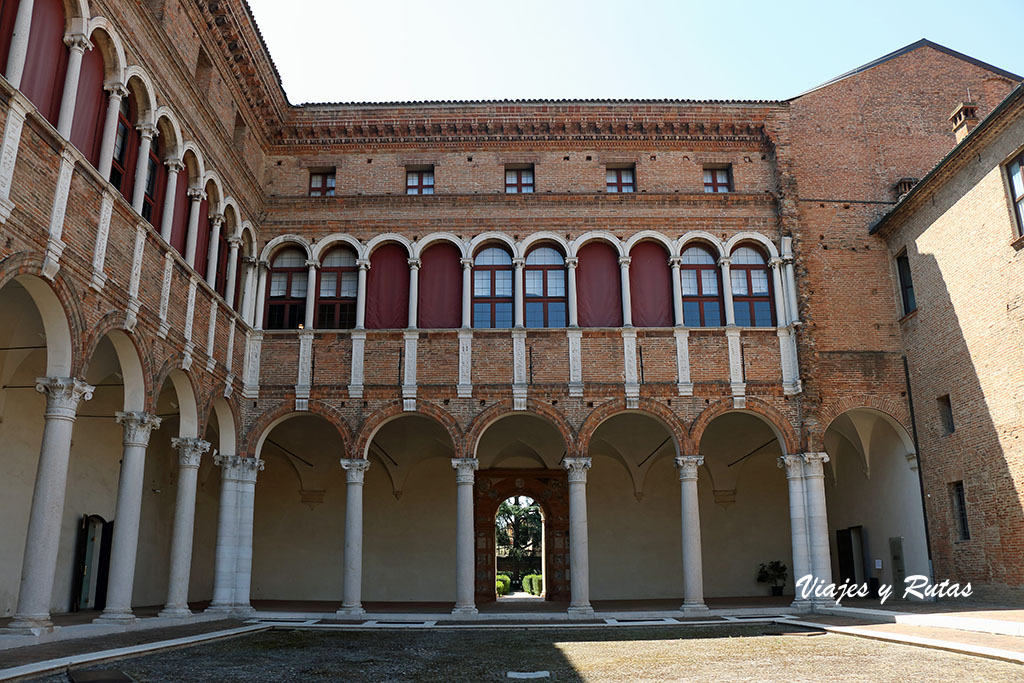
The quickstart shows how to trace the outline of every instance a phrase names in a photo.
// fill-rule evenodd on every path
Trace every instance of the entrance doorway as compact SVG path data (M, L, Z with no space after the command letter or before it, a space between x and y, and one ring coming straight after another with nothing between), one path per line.
M495 589L498 599L543 599L544 591L543 561L544 545L544 523L542 510L537 502L528 496L516 495L501 502L495 516Z

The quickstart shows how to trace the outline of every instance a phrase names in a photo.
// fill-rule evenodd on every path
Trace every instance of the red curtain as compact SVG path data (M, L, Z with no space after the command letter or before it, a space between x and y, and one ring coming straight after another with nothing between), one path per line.
M618 252L609 244L595 240L583 246L578 253L578 265L576 271L576 284L579 325L583 327L618 327L622 325L620 270L618 262Z
M365 326L370 329L396 329L407 328L408 322L409 268L407 250L400 244L386 244L376 249L371 256L367 285Z
M457 328L461 326L462 277L461 254L454 245L446 243L438 243L428 248L422 255L419 277L418 308L418 326L422 328Z
M98 165L103 128L105 121L108 99L103 89L105 70L102 51L97 47L84 53L76 101L76 107L71 134L71 141L86 157L94 166Z
M16 16L19 5L19 0L0 0L0 70L6 74L6 69Z
M174 214L172 220L172 226L170 242L172 247L177 250L180 254L184 255L186 249L187 231L191 202L187 195L189 184L189 174L187 168L179 171L176 180L175 196L167 199L174 202Z
M671 271L668 262L668 254L662 246L656 242L644 241L634 246L631 252L630 279L632 324L638 327L668 327L673 325Z
M198 232L196 244L195 269L200 276L205 278L210 238L211 227L209 217L209 201L205 199L200 202L199 213Z
M162 161L164 156L163 141L157 136L152 140L150 157L154 164L152 170L154 175L153 184L153 205L149 222L157 232L161 231L163 215L163 210L166 199L167 168Z
M56 125L58 117L68 58L68 50L63 41L66 27L62 0L36 0L33 7L32 22L26 62L20 89L38 109L47 120Z

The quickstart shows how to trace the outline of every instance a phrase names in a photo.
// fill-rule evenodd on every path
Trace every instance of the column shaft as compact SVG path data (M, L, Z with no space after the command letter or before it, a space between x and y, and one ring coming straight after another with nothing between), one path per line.
M172 238L173 224L175 212L175 199L177 191L178 176L180 172L184 168L181 162L173 160L165 163L167 167L167 175L165 188L163 211L160 224L161 228L161 237L169 244Z
M358 615L366 613L361 604L362 546L363 484L365 472L369 466L369 461L362 459L347 459L340 462L346 473L347 483L343 570L343 605L338 611L339 615Z
M570 553L571 602L568 610L570 617L590 617L594 613L589 601L589 555L586 486L586 473L591 465L591 459L587 457L565 457L562 465L568 470L570 527L569 531Z
M210 448L209 442L194 438L174 438L172 444L179 454L179 472L177 488L175 514L172 531L169 581L167 601L164 610L160 612L160 617L186 617L192 615L187 603L189 586L194 530L195 506L198 471L202 454Z
M803 459L801 455L784 455L779 458L779 467L786 470L789 493L793 565L793 577L796 582L804 576L812 573L809 553L803 473ZM798 592L793 604L806 604L806 600L801 599Z
M85 50L92 47L85 35L68 35L63 39L69 50L69 56L66 70L61 103L59 111L57 126L58 133L66 139L70 138L75 109L82 62Z
M366 288L367 272L371 266L369 260L361 259L356 262L359 267L357 285L357 303L355 329L365 329L366 298Z
M524 327L525 323L525 303L524 276L525 260L521 258L513 258L514 274L514 323L515 327Z
M723 257L719 259L719 265L721 269L722 277L722 285L726 323L727 326L735 326L735 314L731 282L731 259Z
M810 559L813 575L827 583L832 581L831 562L824 481L823 466L829 459L828 454L822 453L804 453L804 481L807 510L808 544L810 551Z
M697 477L698 467L703 464L704 458L699 456L677 456L676 461L679 472L681 488L682 540L683 578L684 584L684 603L682 607L683 612L706 611L703 594L702 554Z
M565 258L567 273L568 325L571 327L578 327L578 309L577 292L576 269L578 265L578 259L574 257Z
M211 233L208 251L205 278L206 283L212 288L216 288L216 279L220 245L220 235L224 220L224 215L217 214L211 217Z
M305 329L313 330L314 324L314 317L317 293L316 280L319 261L313 260L306 261L307 269L307 286L303 325Z
M186 242L186 250L184 256L186 261L190 267L195 268L196 253L198 237L200 206L201 202L205 197L205 191L193 188L188 190L188 196L190 200L190 209Z
M257 264L258 272L258 278L255 296L255 306L252 315L253 327L257 330L262 330L264 322L264 313L267 284L268 264L262 261Z
M419 271L421 264L420 259L409 259L408 262L410 269L409 298L408 305L408 328L413 329L418 328L418 300L419 278Z
M241 239L234 236L228 237L229 249L224 296L227 306L233 309L235 304L235 297L238 260L239 250Z
M456 471L457 495L456 558L456 602L452 614L476 615L474 569L475 562L473 516L473 495L474 473L478 466L478 460L467 458L452 458L452 464Z
M153 137L157 134L155 127L149 124L142 124L137 127L140 134L140 145L136 165L132 201L132 207L138 214L142 213L149 176L149 160Z
M769 263L771 272L777 322L777 327L783 327L788 325L790 321L787 312L786 299L783 290L782 268L781 267L782 263L781 259L771 259Z
M218 523L215 548L215 565L213 595L209 610L227 610L232 605L237 548L238 481L230 477L227 464L233 456L215 456L215 463L221 467L221 487L218 514Z
M460 260L463 267L462 292L462 327L467 328L472 327L472 305L473 287L472 270L473 260L469 258L465 258Z
M18 7L5 72L7 80L16 88L20 89L23 74L26 61L30 34L34 0L21 0Z
M631 302L631 297L629 273L629 269L631 260L629 257L623 257L619 259L620 271L621 298L623 327L632 327Z
M680 271L681 261L679 257L674 257L669 260L671 269L674 321L675 326L684 326L681 286L681 276Z
M97 170L103 178L109 180L112 164L118 118L122 98L127 95L127 90L122 86L118 84L107 88L109 93L108 106L106 111L99 158Z

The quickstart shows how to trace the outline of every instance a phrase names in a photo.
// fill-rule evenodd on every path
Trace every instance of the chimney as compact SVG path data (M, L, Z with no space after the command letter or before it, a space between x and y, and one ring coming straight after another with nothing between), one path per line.
M956 140L958 145L971 131L978 124L977 113L977 102L961 102L949 117Z

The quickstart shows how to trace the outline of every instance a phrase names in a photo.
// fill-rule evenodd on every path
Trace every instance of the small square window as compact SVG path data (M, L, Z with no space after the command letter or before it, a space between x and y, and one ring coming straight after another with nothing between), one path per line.
M731 167L727 166L721 167L711 167L705 166L703 171L704 189L705 193L725 193L733 191L732 182Z
M958 540L963 541L970 540L970 536L966 506L965 491L963 481L958 481L950 484L949 487L953 513L957 528L957 534Z
M937 402L939 414L944 434L952 434L955 430L955 426L950 397L948 394L938 398Z
M903 309L903 315L907 315L916 309L916 301L908 256L905 250L896 257L897 272Z
M534 192L534 168L532 164L527 165L507 165L505 168L505 191L509 194L522 194Z
M434 171L432 166L419 170L407 170L406 175L406 193L409 195L430 195L434 194Z
M335 189L336 177L334 171L310 171L308 196L313 197L335 196Z
M606 191L609 193L633 193L636 191L635 172L635 166L630 165L621 167L608 167L606 170Z

